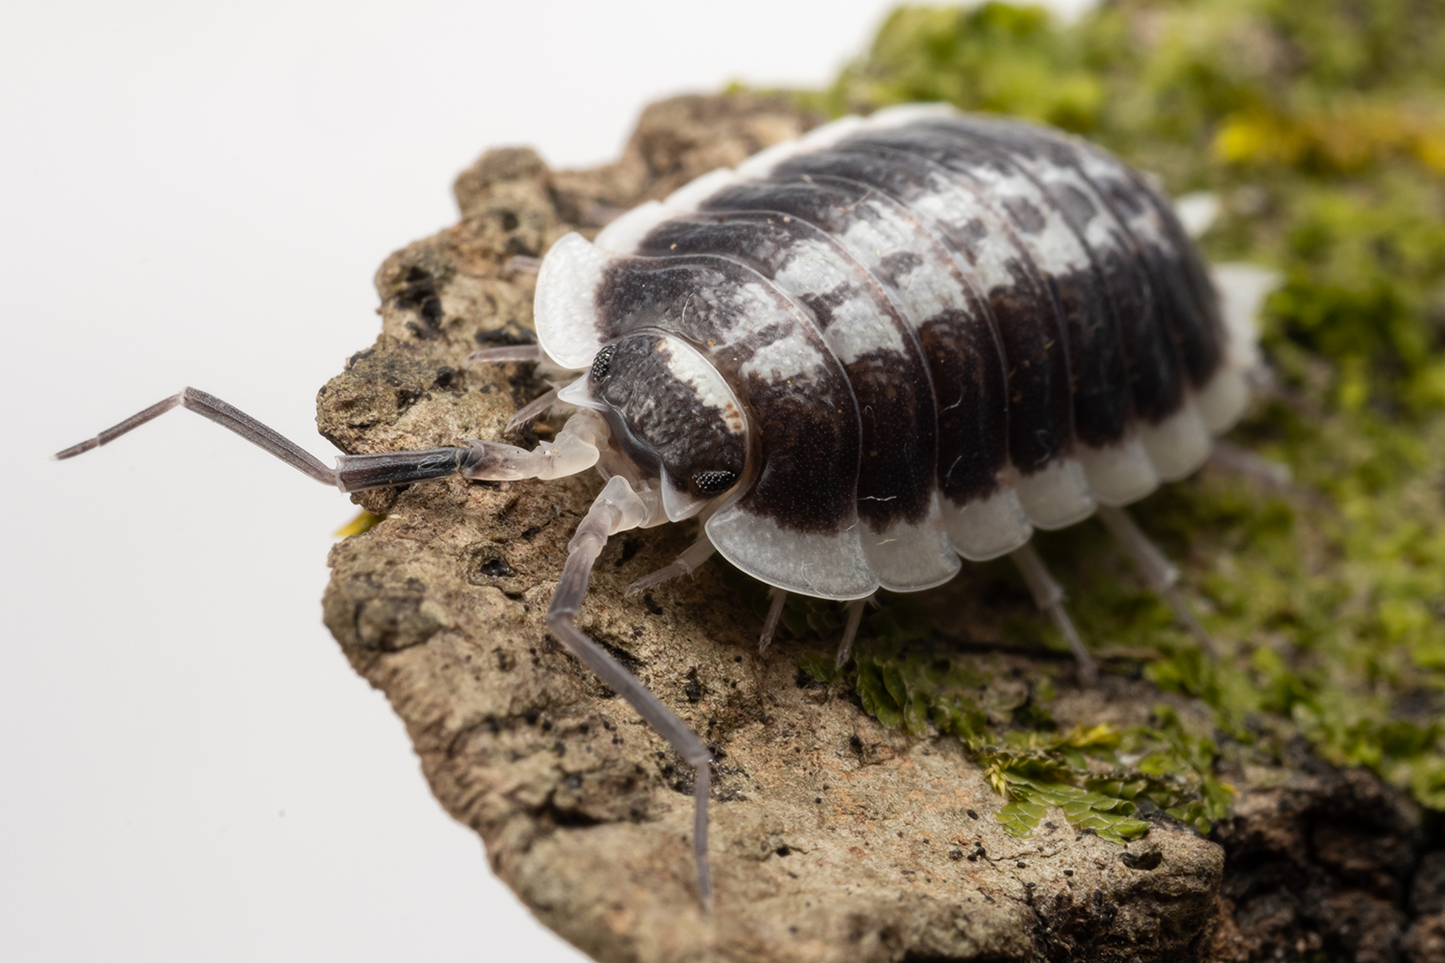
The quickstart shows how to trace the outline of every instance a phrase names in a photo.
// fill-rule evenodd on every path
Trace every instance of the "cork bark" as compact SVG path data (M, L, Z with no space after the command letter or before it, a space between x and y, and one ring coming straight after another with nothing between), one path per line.
M577 624L611 651L715 749L711 844L717 907L709 916L698 903L691 849L691 772L633 711L550 639L542 622L570 535L601 484L590 474L557 482L485 483L455 479L355 497L385 521L335 546L324 607L327 624L357 671L383 692L405 722L433 791L446 809L483 838L492 868L553 930L600 961L827 961L1228 959L1243 943L1235 909L1271 891L1269 878L1221 897L1226 850L1165 819L1127 848L1074 830L1056 813L1030 839L1012 839L991 815L1003 802L952 738L910 738L867 717L849 692L800 677L799 658L822 643L784 640L758 654L759 620L713 566L630 599L625 585L673 560L695 534L685 525L629 533L608 544ZM649 108L619 162L590 172L551 172L530 149L491 150L456 180L460 222L391 256L377 272L383 333L318 395L320 431L351 453L463 444L474 436L530 446L556 429L556 421L505 434L509 415L545 388L528 365L466 365L477 347L531 341L533 277L505 267L513 255L538 256L571 229L590 235L619 212L816 124L786 99L738 95L676 98ZM1386 900L1397 879L1350 882L1373 851L1368 833L1413 839L1419 816L1396 798L1384 824L1339 823L1341 870L1321 869L1321 893ZM1059 721L1141 723L1148 707L1166 698L1143 682L1110 675L1096 691L1062 687L1054 712ZM1289 849L1310 809L1244 807L1234 830L1268 860L1315 859ZM1025 596L986 600L969 572L926 599L929 610L967 613L979 606L1012 606L1028 618ZM997 675L1027 681L1039 667L1024 656L981 652Z

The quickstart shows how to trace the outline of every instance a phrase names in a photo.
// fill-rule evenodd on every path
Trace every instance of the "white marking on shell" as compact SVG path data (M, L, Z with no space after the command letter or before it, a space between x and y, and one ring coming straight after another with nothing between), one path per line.
M834 321L824 333L825 340L842 363L848 365L871 353L886 352L901 354L906 350L900 332L877 308L870 300L862 297L854 297L834 307Z
M1058 458L1037 472L1019 478L1016 489L1020 503L1033 525L1041 529L1052 530L1066 527L1088 518L1096 506L1080 464L1075 458Z
M1045 158L1020 159L1020 163L1042 183L1053 187L1062 186L1071 187L1088 200L1094 208L1094 213L1083 226L1083 236L1087 245L1095 252L1118 251L1121 256L1132 257L1126 237L1122 234L1123 226L1113 214L1094 186L1076 169L1071 166L1060 166Z
M721 374L697 351L681 339L661 336L657 343L658 350L663 355L667 369L676 379L692 388L700 408L717 411L729 431L734 434L742 434L746 428L738 401Z
M978 221L984 224L987 234L974 250L960 253L971 260L972 272L985 291L1012 287L1015 281L1009 267L1016 249L1007 241L1009 230L998 211L982 202L973 192L954 183L940 172L929 179L929 190L911 204L916 211L938 223L960 225Z
M980 195L996 202L1011 197L1027 200L1044 219L1044 229L1033 236L1018 232L1041 272L1063 275L1086 269L1090 266L1088 254L1060 214L1042 195L1038 187L1020 172L999 170L988 166L977 166L968 173L981 188ZM945 103L899 105L879 111L869 117L865 126L869 129L884 130L904 126L911 123L960 116L956 109ZM939 195L938 185L930 185L930 191L913 206L922 211L922 204ZM990 290L997 285L996 280L986 282ZM979 270L989 270L997 265L984 265ZM983 244L985 252L997 245ZM966 219L951 223L967 223Z
M1118 190L1135 195L1139 190L1123 164L1081 141L1073 140L1071 144L1084 174L1095 183L1116 185ZM1178 256L1160 213L1149 199L1140 196L1137 210L1124 216L1124 223L1139 243L1160 250L1171 259Z
M966 302L958 281L946 265L937 265L934 251L922 246L910 225L900 223L897 214L886 204L869 202L867 207L878 216L860 218L851 223L847 231L840 239L863 263L876 272L887 257L901 253L913 254L917 262L908 273L899 279L897 288L915 329L945 309L966 307Z
M709 538L725 558L743 572L766 583L817 598L847 600L866 597L878 589L879 581L864 555L857 523L838 533L822 534L800 532L784 529L772 519L745 511L734 500L726 504L705 523L705 530Z
M948 310L971 311L971 305L959 278L946 267L937 266L930 261L924 261L899 278L899 293L907 309L909 318L916 328L920 328L931 319Z
M795 139L775 144L751 156L735 169L738 175L747 179L766 179L778 165L791 158L800 154L810 152L815 148L805 139Z
M884 108L873 113L866 119L867 127L875 129L884 129L903 126L916 122L934 120L959 116L959 111L950 104L942 102L927 102L896 105Z
M1159 479L1140 440L1134 436L1129 436L1118 445L1102 448L1080 447L1079 458L1094 498L1101 504L1116 507L1126 505L1143 498L1158 487Z
M1032 536L1033 528L1019 501L1017 491L1011 486L982 499L976 499L961 507L946 503L943 507L943 522L953 549L964 558L974 561L985 561L1005 555L1027 543Z
M534 303L535 324L539 342L546 354L566 368L581 369L588 366L603 345L594 297L610 258L575 231L558 240L547 253L539 272Z
M1192 397L1186 396L1184 406L1156 426L1142 420L1138 428L1138 434L1160 479L1167 482L1180 480L1195 471L1206 459L1212 446L1211 436Z
M1139 210L1127 217L1125 223L1130 231L1142 246L1148 246L1160 252L1169 260L1176 260L1179 255L1159 212L1152 204L1144 203Z
M868 126L868 119L855 115L848 115L825 125L813 129L801 138L801 143L806 145L811 150L820 150L832 147L840 140L853 133Z
M805 336L803 331L795 328L779 338L759 348L748 361L741 366L740 374L745 377L758 377L769 383L789 383L800 389L823 381L824 356Z
M938 494L934 491L927 517L920 523L899 522L880 532L865 524L863 547L871 567L878 574L881 587L895 592L919 591L943 584L952 579L961 566L957 555L951 547L944 529Z
M906 350L901 333L864 290L855 290L854 294L832 308L834 321L824 332L825 341L844 364L850 364L867 353L879 351L902 353ZM804 239L788 248L788 258L773 280L784 290L799 297L829 295L841 288L854 288L853 279L840 265L835 250L829 245L813 239Z
M669 210L680 213L696 211L709 197L745 179L736 171L729 168L718 168L693 180L679 188L662 201Z
M1036 210L1043 221L1043 226L1037 233L1018 229L1016 234L1039 268L1046 275L1064 276L1091 269L1092 263L1086 249L1064 219L1060 211L1052 205L1033 182L1020 172L1002 171L984 164L971 169L969 174L981 187L982 195L993 199L1000 211L1005 211L1004 202L1013 199L1026 203Z
M615 219L596 236L594 244L601 249L624 255L635 253L642 239L659 225L676 216L676 212L657 201L649 201Z

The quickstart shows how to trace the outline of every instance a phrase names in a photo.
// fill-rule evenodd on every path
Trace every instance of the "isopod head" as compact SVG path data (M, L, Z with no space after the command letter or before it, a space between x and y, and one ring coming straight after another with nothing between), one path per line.
M696 515L708 503L735 486L746 474L749 452L747 422L739 400L725 380L697 349L680 337L658 333L641 333L621 338L602 347L593 358L586 375L559 393L560 400L599 411L608 423L611 446L602 468L635 482L655 480L660 488L668 521L679 521Z

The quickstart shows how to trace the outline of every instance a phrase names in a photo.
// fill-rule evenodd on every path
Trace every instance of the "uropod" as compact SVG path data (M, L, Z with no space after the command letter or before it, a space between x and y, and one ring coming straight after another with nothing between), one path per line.
M494 481L558 478L596 468L607 481L575 532L545 621L555 637L637 710L696 771L694 841L700 898L710 901L707 841L710 754L700 738L574 623L599 553L617 532L697 518L702 534L676 562L631 586L634 591L693 570L715 552L775 589L761 644L767 646L788 593L844 601L850 610L837 661L846 661L866 600L878 590L917 591L947 582L963 563L1008 555L1073 649L1086 682L1096 670L1062 606L1063 593L1028 542L1034 529L1065 528L1097 512L1204 645L1208 641L1173 588L1178 573L1123 513L1122 507L1195 470L1245 409L1258 360L1250 318L1266 286L1260 273L1209 274L1167 201L1138 174L1095 147L1046 128L915 105L837 121L621 215L590 242L575 234L559 239L540 264L535 305L538 345L478 352L480 361L538 361L579 374L517 413L522 420L557 404L573 412L554 440L530 450L474 439L467 446L339 457L334 469L229 404L190 387L57 456L63 459L99 446L177 406L194 409L326 484L351 492L455 476Z

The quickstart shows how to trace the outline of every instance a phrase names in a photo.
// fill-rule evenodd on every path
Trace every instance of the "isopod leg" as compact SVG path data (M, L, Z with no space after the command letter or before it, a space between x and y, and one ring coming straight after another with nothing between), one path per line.
M1101 520L1134 560L1146 582L1173 610L1177 619L1193 636L1202 651L1213 658L1217 654L1211 639L1190 610L1176 587L1180 576L1179 571L1143 533L1123 509L1101 505L1097 513Z
M542 263L542 259L524 255L515 255L507 260L503 266L506 271L516 274L529 274L534 275L538 274Z
M517 411L509 420L506 427L508 431L532 421L557 402L557 398L560 388L555 386L547 392L527 404Z
M546 618L549 630L582 662L631 705L695 770L694 850L700 897L705 907L711 909L711 883L707 849L708 809L711 755L699 737L639 681L573 623L584 599L591 570L611 534L635 526L644 510L624 479L616 476L609 481L577 529L568 547L569 553Z
M842 639L839 646L835 660L835 667L840 670L846 663L851 654L851 650L860 625L862 615L868 598L850 600L847 604L848 616Z
M1077 662L1081 680L1087 685L1092 686L1097 682L1098 672L1096 664L1085 647L1063 605L1064 593L1062 588L1048 571L1031 544L1025 544L1010 554L1031 592L1038 607L1048 615L1065 639Z
M625 595L631 596L674 578L689 574L698 568L717 551L704 531L698 539L672 563L632 583L626 590Z
M1211 464L1231 473L1258 480L1268 487L1277 491L1288 490L1292 481L1292 473L1287 465L1260 456L1244 448L1222 439L1215 439L1209 460Z
M542 361L544 356L539 344L523 344L521 345L510 345L481 349L471 353L465 360L469 363L477 362L498 363L512 362L523 363L534 363Z
M788 594L786 590L774 588L770 591L771 599L771 604L760 635L759 646L759 653L766 651L772 640L781 616Z

